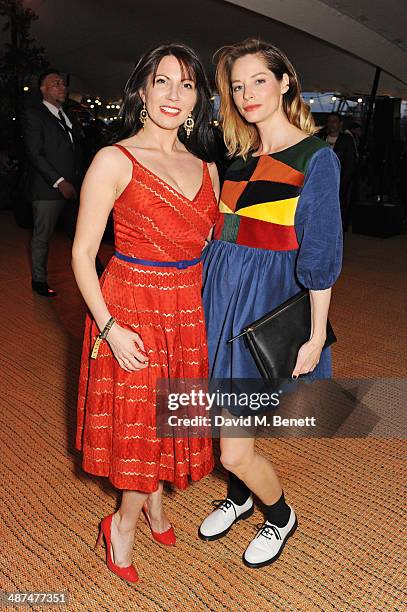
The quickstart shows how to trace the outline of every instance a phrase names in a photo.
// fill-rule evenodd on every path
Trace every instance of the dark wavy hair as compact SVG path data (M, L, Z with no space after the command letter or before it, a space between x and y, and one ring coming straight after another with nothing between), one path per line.
M212 114L211 96L207 78L202 64L194 50L181 43L173 43L159 46L145 53L136 64L124 88L123 101L120 113L121 122L114 136L113 142L128 138L136 134L142 127L139 116L143 106L143 102L138 91L145 89L149 76L154 79L160 62L165 57L171 55L177 59L184 75L195 83L197 94L197 101L192 112L195 125L189 140L182 125L178 131L178 138L192 154L206 161L212 161L216 158L214 129L211 124Z

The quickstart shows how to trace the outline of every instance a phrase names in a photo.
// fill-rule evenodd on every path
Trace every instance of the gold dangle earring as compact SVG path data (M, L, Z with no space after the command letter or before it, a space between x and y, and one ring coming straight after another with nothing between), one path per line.
M194 128L195 123L191 113L189 113L189 114L183 125L184 128L186 132L187 138L189 138Z
M148 113L147 111L145 102L143 102L143 107L140 113L139 118L141 123L144 129L144 126L148 117Z

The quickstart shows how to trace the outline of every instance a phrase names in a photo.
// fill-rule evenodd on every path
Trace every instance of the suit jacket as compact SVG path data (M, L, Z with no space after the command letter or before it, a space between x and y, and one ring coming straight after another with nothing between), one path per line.
M83 174L82 136L80 126L69 116L72 123L73 142L58 120L42 102L25 109L22 115L22 133L26 155L26 170L23 180L23 186L26 197L30 200L47 200L64 199L58 188L54 188L53 184L61 177L70 182L79 190Z
M341 164L341 181L344 188L347 188L350 184L353 178L357 164L357 154L354 141L350 134L340 133L334 147L334 151L337 155Z

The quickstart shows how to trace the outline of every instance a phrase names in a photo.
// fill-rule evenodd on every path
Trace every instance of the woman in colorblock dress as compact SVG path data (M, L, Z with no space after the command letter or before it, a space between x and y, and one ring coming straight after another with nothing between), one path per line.
M243 328L305 288L310 290L312 317L312 337L300 348L292 377L302 375L310 379L331 377L331 355L329 349L323 350L331 289L341 270L342 242L339 197L339 162L333 151L314 134L316 130L311 114L301 99L298 79L292 64L280 50L267 43L251 39L221 50L217 70L217 83L221 99L220 114L225 143L234 160L227 171L220 198L220 216L215 227L214 236L205 255L203 296L208 335L210 374L213 379L238 378L259 378L259 372L243 337L228 345L227 340L239 334ZM271 463L255 451L254 439L223 437L221 441L221 461L229 473L228 495L200 525L199 534L203 540L214 540L226 535L234 523L253 514L253 492L265 505L265 522L243 554L243 563L255 568L270 564L279 557L288 538L296 530L297 520L293 508L286 503L280 482Z

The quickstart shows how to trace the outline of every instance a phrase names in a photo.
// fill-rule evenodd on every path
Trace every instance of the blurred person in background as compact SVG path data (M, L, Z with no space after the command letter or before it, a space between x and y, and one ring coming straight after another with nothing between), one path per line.
M352 196L352 185L357 165L358 156L355 144L354 136L343 131L342 126L342 119L340 113L333 112L328 115L325 129L320 135L325 141L334 151L339 159L341 167L340 182L340 200L343 231L347 231L349 223L350 208Z
M63 107L67 94L65 83L58 69L51 68L39 76L39 84L42 100L25 107L22 117L22 131L27 167L23 177L25 197L32 203L33 215L33 232L31 246L32 270L32 289L40 295L47 297L56 297L57 292L48 285L47 263L50 241L60 217L62 215L67 236L73 241L77 216L79 191L84 172L82 147L83 137L81 127Z

